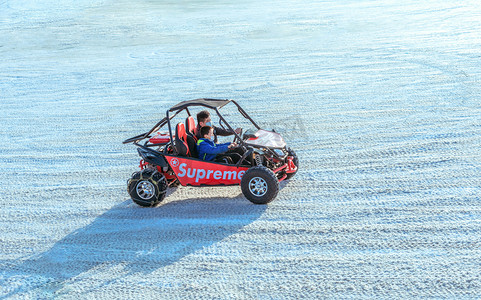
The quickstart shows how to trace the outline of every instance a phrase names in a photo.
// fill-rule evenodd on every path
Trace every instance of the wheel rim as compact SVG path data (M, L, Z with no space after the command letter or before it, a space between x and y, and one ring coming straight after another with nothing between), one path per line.
M144 200L148 200L152 198L153 197L155 192L155 188L153 184L151 182L147 181L142 181L138 183L136 189L137 194L140 198Z
M249 189L252 194L259 197L264 196L267 192L268 188L267 183L263 178L259 177L253 177L249 182Z

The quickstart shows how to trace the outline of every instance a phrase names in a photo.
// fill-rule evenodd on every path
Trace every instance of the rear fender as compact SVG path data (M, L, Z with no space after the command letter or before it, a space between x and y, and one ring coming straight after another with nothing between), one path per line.
M137 148L139 154L145 162L147 162L154 165L159 166L163 168L169 166L163 154L157 152L148 148L144 148L138 147L140 148Z

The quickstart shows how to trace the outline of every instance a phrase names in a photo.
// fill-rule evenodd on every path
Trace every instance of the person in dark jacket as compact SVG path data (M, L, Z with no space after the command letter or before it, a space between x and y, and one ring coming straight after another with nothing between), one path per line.
M222 154L228 151L228 150L237 146L238 145L234 143L230 143L216 144L213 139L214 139L214 128L208 126L204 126L198 131L202 137L197 140L197 149L200 159L207 161L213 161L218 154Z
M203 138L200 132L201 128L205 126L209 126L213 128L214 130L214 138L213 142L216 143L217 141L217 136L229 136L234 134L234 132L230 130L225 130L222 128L217 127L212 125L211 119L209 111L205 110L203 110L197 114L197 132L196 136L198 139ZM242 129L238 128L234 131L238 134L240 134L241 130Z

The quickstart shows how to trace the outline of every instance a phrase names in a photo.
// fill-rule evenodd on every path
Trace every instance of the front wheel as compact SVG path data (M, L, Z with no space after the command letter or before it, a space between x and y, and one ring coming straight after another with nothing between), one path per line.
M144 169L144 170L134 173L132 177L128 182L128 191L133 201L137 204L141 206L148 207L152 207L158 205L165 197L166 192L168 185L164 175L160 173L155 170L149 169Z
M250 201L255 204L266 204L270 202L275 199L279 190L279 184L278 180L273 171L263 166L257 166L251 168L246 171L241 180L241 189L245 197Z

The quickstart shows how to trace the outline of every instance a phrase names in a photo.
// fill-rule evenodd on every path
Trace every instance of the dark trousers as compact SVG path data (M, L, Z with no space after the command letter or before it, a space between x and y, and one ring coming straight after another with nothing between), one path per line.
M230 164L237 164L238 162L242 157L244 153L243 149L240 147L235 147L237 148L230 149L226 152L217 156L215 160L221 162L226 162ZM244 160L248 160L252 159L248 157Z

